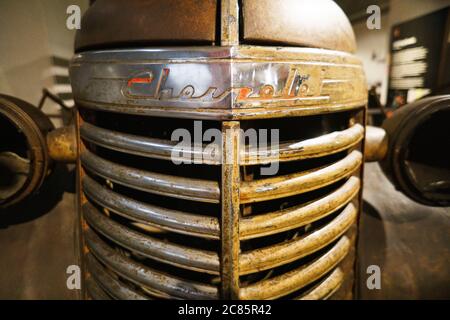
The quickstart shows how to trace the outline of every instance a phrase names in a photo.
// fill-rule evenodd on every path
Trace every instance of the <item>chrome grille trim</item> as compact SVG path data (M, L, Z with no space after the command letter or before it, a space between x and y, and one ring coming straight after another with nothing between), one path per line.
M362 154L355 150L348 154L344 159L340 160L333 164L319 169L314 169L309 171L296 173L290 175L251 181L252 182L242 182L240 192L240 202L244 204L251 203L285 197L307 192L329 185L350 175L358 169L362 162Z
M91 272L92 276L100 287L105 290L108 294L115 299L128 300L149 300L149 298L137 292L130 288L122 282L110 275L98 261L89 253L86 258L88 267Z
M339 209L345 205L358 194L360 187L360 182L359 178L353 176L348 179L343 186L324 197L306 204L282 210L276 212L253 216L244 217L240 222L240 230L241 240L246 240L269 235L289 230L303 226L323 218Z
M80 156L82 165L91 172L117 183L139 190L146 191L151 193L169 196L176 198L200 201L214 203L219 203L220 195L220 190L217 182L210 181L178 177L141 170L117 164L102 158L86 150Z
M110 219L100 212L90 204L85 204L82 209L85 218L91 227L103 235L121 246L139 254L153 259L184 268L219 275L219 259L218 254L210 251L194 249L184 246L174 244L151 237L132 230Z
M150 138L107 130L85 122L80 128L80 134L82 138L99 146L126 153L164 160L191 161L197 157L195 148L183 151L183 157L175 157L173 151L178 142L161 139ZM201 159L207 164L219 165L220 161L214 161L209 157L205 157L201 154Z
M247 274L269 269L297 260L323 248L344 234L356 220L357 212L354 204L348 204L346 208L339 215L326 225L304 236L294 239L248 252L241 253L239 261L239 270L240 274Z
M336 292L342 284L344 277L344 273L340 268L336 268L335 270L331 272L328 276L311 290L295 299L299 300L326 300Z
M301 288L315 281L334 268L346 255L350 248L350 240L344 235L328 252L316 260L297 269L276 277L261 281L246 287L240 288L240 298L245 300L260 299L275 299L296 291Z
M134 221L144 223L156 227L184 234L214 239L219 239L219 223L217 218L187 213L179 211L163 208L140 202L122 195L102 186L87 175L83 179L83 189L85 193L92 201L124 217Z
M300 141L295 141L287 143L274 147L279 152L275 155L264 153L257 149L246 147L241 155L241 161L247 165L266 164L275 161L291 161L319 157L339 152L348 149L361 141L364 135L364 129L360 124L356 124L347 129L326 134L319 137ZM98 127L86 122L80 128L80 133L82 138L99 146L126 153L159 159L183 161L191 161L197 157L201 158L205 164L220 165L220 162L204 155L195 148L184 150L183 157L175 157L173 151L177 143L169 140L150 138L118 132Z
M114 250L102 240L92 231L88 230L85 234L86 243L91 251L102 263L106 264L121 276L140 286L152 288L167 294L171 296L189 299L218 299L218 291L215 287L208 285L191 281L187 281L183 279L171 276L165 273L159 272L135 262Z
M351 148L362 140L364 135L364 129L360 124L356 124L346 129L326 134L315 138L294 142L284 143L274 149L279 150L277 155L267 155L256 150L249 150L244 153L244 163L248 165L261 164L266 164L275 161L281 161L279 162L300 160L320 157L336 153Z

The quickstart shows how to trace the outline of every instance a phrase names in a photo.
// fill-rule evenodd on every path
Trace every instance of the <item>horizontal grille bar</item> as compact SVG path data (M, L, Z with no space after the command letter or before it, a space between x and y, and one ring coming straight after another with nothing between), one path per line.
M218 292L217 288L213 286L176 277L152 269L136 262L124 256L110 247L91 230L85 231L85 237L88 247L95 257L103 263L107 265L124 278L140 286L154 289L175 297L190 299L218 299Z
M349 229L348 228L355 222L357 212L355 206L350 203L339 215L326 225L305 236L295 239L248 252L242 253L239 260L239 270L240 274L247 274L269 269L288 263L306 256L323 248L335 240Z
M83 206L83 211L84 217L90 225L93 228L109 239L123 247L147 257L163 262L187 269L214 274L219 274L219 259L218 254L210 251L194 249L184 246L174 244L144 235L115 222L101 213L89 203L88 203Z
M284 274L265 280L263 280L240 289L240 298L245 300L264 299L275 299L294 292L302 288L318 279L334 268L347 254L350 248L350 241L345 235L326 253L316 260L299 268Z
M80 134L84 139L97 145L117 151L158 159L184 161L193 161L193 159L202 159L204 164L216 165L220 165L220 157L212 157L203 153L204 148L197 148L183 149L182 157L178 156L178 152L173 152L178 142L169 140L150 138L118 132L101 128L85 122L80 126ZM364 133L364 127L358 124L347 129L326 134L317 138L291 142L282 144L278 146L271 146L270 149L277 150L276 154L269 153L265 150L250 148L243 148L241 158L246 165L265 164L275 161L291 161L324 156L342 151L351 147L358 143L362 140ZM215 148L217 151L221 148Z
M319 137L305 140L298 142L292 142L280 144L278 147L268 147L268 149L278 150L278 153L272 154L265 150L257 149L250 149L244 153L244 163L249 165L258 164L265 164L277 161L291 161L319 157L336 153L347 149L355 145L361 141L364 135L364 128L359 124L355 124L355 125L347 129L326 134Z
M337 291L342 284L344 279L344 272L339 268L337 268L331 273L323 280L316 286L314 288L303 295L297 297L297 300L321 300L319 299L326 300Z
M358 193L360 186L360 180L356 177L350 177L345 184L335 191L324 197L306 204L270 213L245 217L240 220L240 230L241 240L245 240L281 232L289 230L303 226L320 219L328 215L342 207L350 201Z
M308 105L286 106L280 106L267 108L261 107L239 108L235 108L228 110L216 109L212 108L208 109L182 108L163 107L159 106L151 107L133 106L126 104L110 103L88 100L77 98L75 101L78 106L95 111L103 111L112 112L130 115L140 115L159 117L167 117L185 119L230 121L241 120L267 119L287 117L294 117L320 115L357 110L363 110L363 106L367 104L367 98L362 98L351 102L335 103L331 105Z
M104 178L123 185L140 190L182 199L194 200L212 203L219 203L220 195L220 190L217 182L212 181L180 177L156 173L142 170L117 164L104 159L86 150L81 155L81 162L87 169Z
M149 298L137 292L130 288L122 282L114 277L108 273L100 263L89 253L86 257L87 262L87 266L91 274L100 287L106 291L109 295L115 299L126 300L149 300Z
M156 227L184 234L214 239L218 239L220 230L218 218L192 214L174 210L171 210L140 202L112 191L104 187L88 176L83 177L83 189L85 193L90 199L104 207L126 218Z
M343 159L331 165L321 168L293 174L271 178L241 183L240 199L241 203L250 203L290 196L314 190L331 184L350 175L359 168L362 162L362 154L355 150L350 153Z
M221 161L215 161L209 156L203 156L201 151L197 152L199 148L183 149L182 156L184 157L177 157L173 151L175 146L180 142L161 139L150 138L118 132L101 128L85 122L80 127L80 133L82 138L97 145L114 150L131 154L153 158L166 160L191 161L198 158L202 159L203 163L208 164L219 165Z

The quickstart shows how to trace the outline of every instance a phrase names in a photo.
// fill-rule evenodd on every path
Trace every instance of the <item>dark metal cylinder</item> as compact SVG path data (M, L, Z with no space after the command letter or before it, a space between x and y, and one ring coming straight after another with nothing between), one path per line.
M2 138L2 142L0 146L0 168L2 180L0 187L0 208L5 208L18 203L34 193L39 188L50 171L52 162L47 153L46 134L54 128L48 117L35 107L24 101L10 96L0 95L0 134Z
M449 168L450 160L449 148L450 126L450 95L444 95L425 98L402 107L382 124L389 137L389 144L387 156L381 163L383 168L387 175L397 188L414 200L427 205L442 206L450 206L450 172Z

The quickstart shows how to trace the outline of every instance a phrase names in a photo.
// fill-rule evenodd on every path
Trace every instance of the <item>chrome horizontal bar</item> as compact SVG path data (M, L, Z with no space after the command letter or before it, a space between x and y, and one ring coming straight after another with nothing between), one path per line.
M295 299L298 300L325 300L332 296L339 288L342 284L344 280L344 274L342 270L338 267L331 273L322 281L312 289L300 296Z
M209 156L203 156L203 151L197 151L200 148L184 149L182 153L182 157L173 152L178 142L174 141L143 137L114 131L98 127L84 121L80 128L80 133L82 138L97 145L110 149L126 153L165 160L192 161L197 158L202 159L204 164L219 165L221 161ZM255 148L244 148L241 158L246 165L264 164L276 161L290 161L324 156L342 151L351 147L358 143L364 137L364 129L359 123L350 128L340 131L330 133L319 137L298 142L294 142L284 143L279 146L275 147L276 154Z
M333 154L349 148L360 142L364 136L364 127L359 124L356 124L347 129L330 133L314 138L298 142L292 142L280 144L278 147L268 147L267 150L263 150L256 148L248 150L246 148L243 159L245 164L249 165L270 163L276 161L291 161L318 157ZM268 152L272 149L277 151L275 154Z
M149 298L141 294L130 288L122 282L111 275L107 272L104 268L90 253L86 255L87 266L90 273L97 283L103 289L111 296L115 299L120 300L149 300Z
M100 146L117 151L147 157L166 160L177 161L194 161L194 159L202 159L203 164L219 165L221 161L217 161L208 156L203 156L202 152L196 151L201 148L183 149L182 156L177 156L178 152L173 152L176 146L179 142L175 141L152 138L123 133L98 127L85 122L80 127L80 134L83 139Z
M331 249L319 258L312 262L296 269L281 275L257 282L253 284L241 288L239 293L240 299L251 300L258 299L275 299L294 292L317 280L330 271L346 256L351 246L350 241L346 236L343 236Z
M150 268L136 262L124 256L110 247L91 230L85 230L85 238L87 246L97 259L124 278L140 286L146 287L160 291L176 297L190 299L218 299L218 290L216 287L198 282L184 279L167 274Z
M361 62L353 55L347 52L313 48L286 46L288 47L254 46L250 46L229 47L207 46L196 46L148 48L150 47L123 49L93 50L76 54L71 61L71 65L80 65L84 63L102 63L135 64L153 63L163 61L173 61L177 62L196 61L209 62L209 59L216 60L231 58L236 59L253 59L266 60L270 62L275 58L279 59L283 61L288 60L298 61L300 59L306 61L316 59L323 62L337 64L341 63L361 65Z
M224 121L239 120L248 120L278 118L319 115L355 110L364 110L367 100L366 98L359 99L354 101L334 104L330 105L308 105L290 106L250 108L235 108L228 110L210 108L198 109L200 108L165 107L161 106L151 107L113 103L108 103L76 98L76 106L97 111L102 111L113 112L132 115L140 115L159 117L166 117L182 119L209 120L220 120Z
M355 150L348 154L344 159L340 160L333 164L319 169L310 170L298 173L282 176L245 182L241 182L240 199L240 203L250 203L286 197L310 191L329 185L342 179L350 175L359 168L362 162L362 154Z
M215 203L219 203L220 195L220 191L218 183L214 181L186 178L151 172L117 164L100 157L87 150L81 153L81 161L83 166L90 171L104 178L125 186L152 193L176 198L206 202Z
M86 203L83 207L83 213L84 217L91 227L112 241L121 246L146 257L162 262L183 268L213 274L219 274L219 258L217 253L211 251L201 250L175 244L139 233L116 222L100 212L90 203Z
M339 215L326 225L304 236L273 245L242 253L239 260L239 271L241 275L253 273L283 265L299 259L315 252L323 248L337 239L349 229L356 219L357 211L354 205L350 203Z
M164 208L141 202L119 194L103 186L85 174L82 181L84 193L94 202L128 219L178 233L207 238L218 239L220 230L218 218L183 212Z
M351 176L341 187L324 197L305 204L270 213L244 217L240 221L240 236L241 240L245 240L269 235L289 230L303 226L322 218L334 212L342 207L357 195L360 188L360 181L358 177Z

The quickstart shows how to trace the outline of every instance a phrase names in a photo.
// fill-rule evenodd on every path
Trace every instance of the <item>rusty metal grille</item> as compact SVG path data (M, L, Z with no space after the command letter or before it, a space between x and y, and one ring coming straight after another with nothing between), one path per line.
M221 49L158 52L133 52L116 51L76 57L72 63L71 73L79 114L81 211L86 270L86 286L89 297L101 299L215 299L222 298L245 299L324 299L330 297L344 283L347 273L340 265L354 246L354 231L358 216L361 184L362 144L364 133L364 80L359 62L350 55L322 50L299 51L290 49L282 56L278 49L266 62L262 58L268 49L245 49L239 54ZM211 160L201 164L173 164L171 154L177 142L171 141L171 133L178 128L184 128L194 134L194 120L203 119L203 130L214 128L222 131L221 161ZM241 129L280 129L278 174L262 177L259 169L275 160L273 154L263 153L240 139ZM180 67L199 76L187 93L185 79L164 79L165 91L155 100L140 82L137 86L130 80L163 75L166 69L177 76ZM282 92L289 84L292 69L304 71L309 75L305 94L280 93L281 97L263 96L263 85L268 85L272 79L275 92ZM266 75L246 79L245 74L255 70ZM182 155L184 159L195 159L197 150ZM235 54L235 66L226 60ZM254 95L241 88L254 88ZM242 78L243 84L235 83Z

